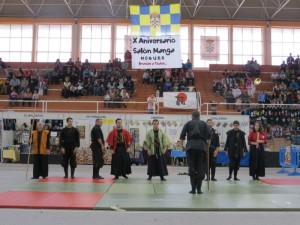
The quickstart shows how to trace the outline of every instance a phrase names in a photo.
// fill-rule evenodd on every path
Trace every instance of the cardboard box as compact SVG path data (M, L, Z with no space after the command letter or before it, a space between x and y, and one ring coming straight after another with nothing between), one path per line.
M291 141L289 140L284 139L286 138L274 138L273 141L273 152L279 152L280 148L284 146L291 146Z

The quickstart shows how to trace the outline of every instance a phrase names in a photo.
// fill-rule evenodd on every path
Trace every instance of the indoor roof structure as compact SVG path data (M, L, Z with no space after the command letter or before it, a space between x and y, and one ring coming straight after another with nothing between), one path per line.
M41 18L49 17L54 18L81 18L85 17L92 18L129 18L129 5L149 5L156 4L160 5L172 3L180 3L181 7L182 19L224 20L249 20L272 21L300 21L300 0L0 0L0 17L18 17Z

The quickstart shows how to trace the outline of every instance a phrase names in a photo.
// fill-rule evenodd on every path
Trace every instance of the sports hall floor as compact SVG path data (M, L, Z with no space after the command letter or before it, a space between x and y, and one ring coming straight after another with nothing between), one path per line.
M164 183L157 178L147 181L146 166L132 166L133 173L128 180L121 178L115 182L109 174L110 167L106 166L99 172L106 179L97 181L91 180L91 165L79 165L75 175L75 179L63 179L63 169L58 165L50 165L48 179L40 180L31 180L32 170L32 165L29 166L28 178L26 181L26 165L16 164L0 164L0 224L89 224L102 220L101 224L180 224L188 222L193 224L280 224L284 222L290 224L299 224L300 216L300 177L290 177L285 174L276 174L277 168L267 168L267 176L265 182L257 181L252 181L248 175L248 168L241 168L239 175L240 181L225 181L229 170L225 167L217 167L217 182L210 182L209 192L205 181L202 190L206 193L202 195L192 195L188 193L190 189L188 176L179 174L187 172L187 167L168 167L169 175Z

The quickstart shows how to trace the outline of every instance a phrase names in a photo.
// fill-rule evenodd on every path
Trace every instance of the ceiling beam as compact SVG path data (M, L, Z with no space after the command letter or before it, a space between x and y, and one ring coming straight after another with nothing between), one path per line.
M227 13L229 18L232 19L232 17L229 12L226 5L225 6L224 0L221 0L222 3Z
M75 14L75 17L77 17L83 5L85 0L81 0L83 1L80 3L80 5L77 10Z
M0 7L0 11L2 11L2 9L5 4L5 1L7 0L3 0Z
M187 11L190 16L190 18L192 18L192 14L191 13L185 2L185 0L181 0L181 1L184 5L184 6L187 10Z
M194 11L192 19L193 18L197 15L197 14L202 6L204 4L205 0L199 0L201 1L198 0L195 4L196 7Z
M68 0L63 0L66 5L73 16L75 17L75 15L73 11L70 6L69 2L66 1Z
M121 7L122 7L125 0L122 0L122 1L119 6L117 10L116 11L115 15L117 15ZM127 7L126 10L127 12Z
M115 15L113 11L112 4L111 0L105 0L104 2L107 7L109 10L112 16L116 16Z
M290 1L291 0L287 0L282 4L281 5L273 14L270 18L272 19L273 18L287 5Z
M34 16L36 16L35 12L34 12L30 6L28 4L27 0L25 1L26 0L21 0L21 1L26 7L33 15Z
M261 3L263 7L264 11L267 16L267 19L270 19L270 16L266 8L266 6L264 2L266 0L261 0Z
M246 1L244 0L238 5L238 7L234 13L233 12L232 19L240 9L244 3Z
M38 16L41 9L43 5L45 0L43 0L36 14L36 16Z

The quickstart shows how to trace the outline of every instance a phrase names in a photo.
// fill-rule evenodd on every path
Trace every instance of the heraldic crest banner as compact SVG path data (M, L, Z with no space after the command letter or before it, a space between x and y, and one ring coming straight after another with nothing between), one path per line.
M220 57L220 44L219 37L217 36L201 36L201 57L202 60L214 60L218 61Z

